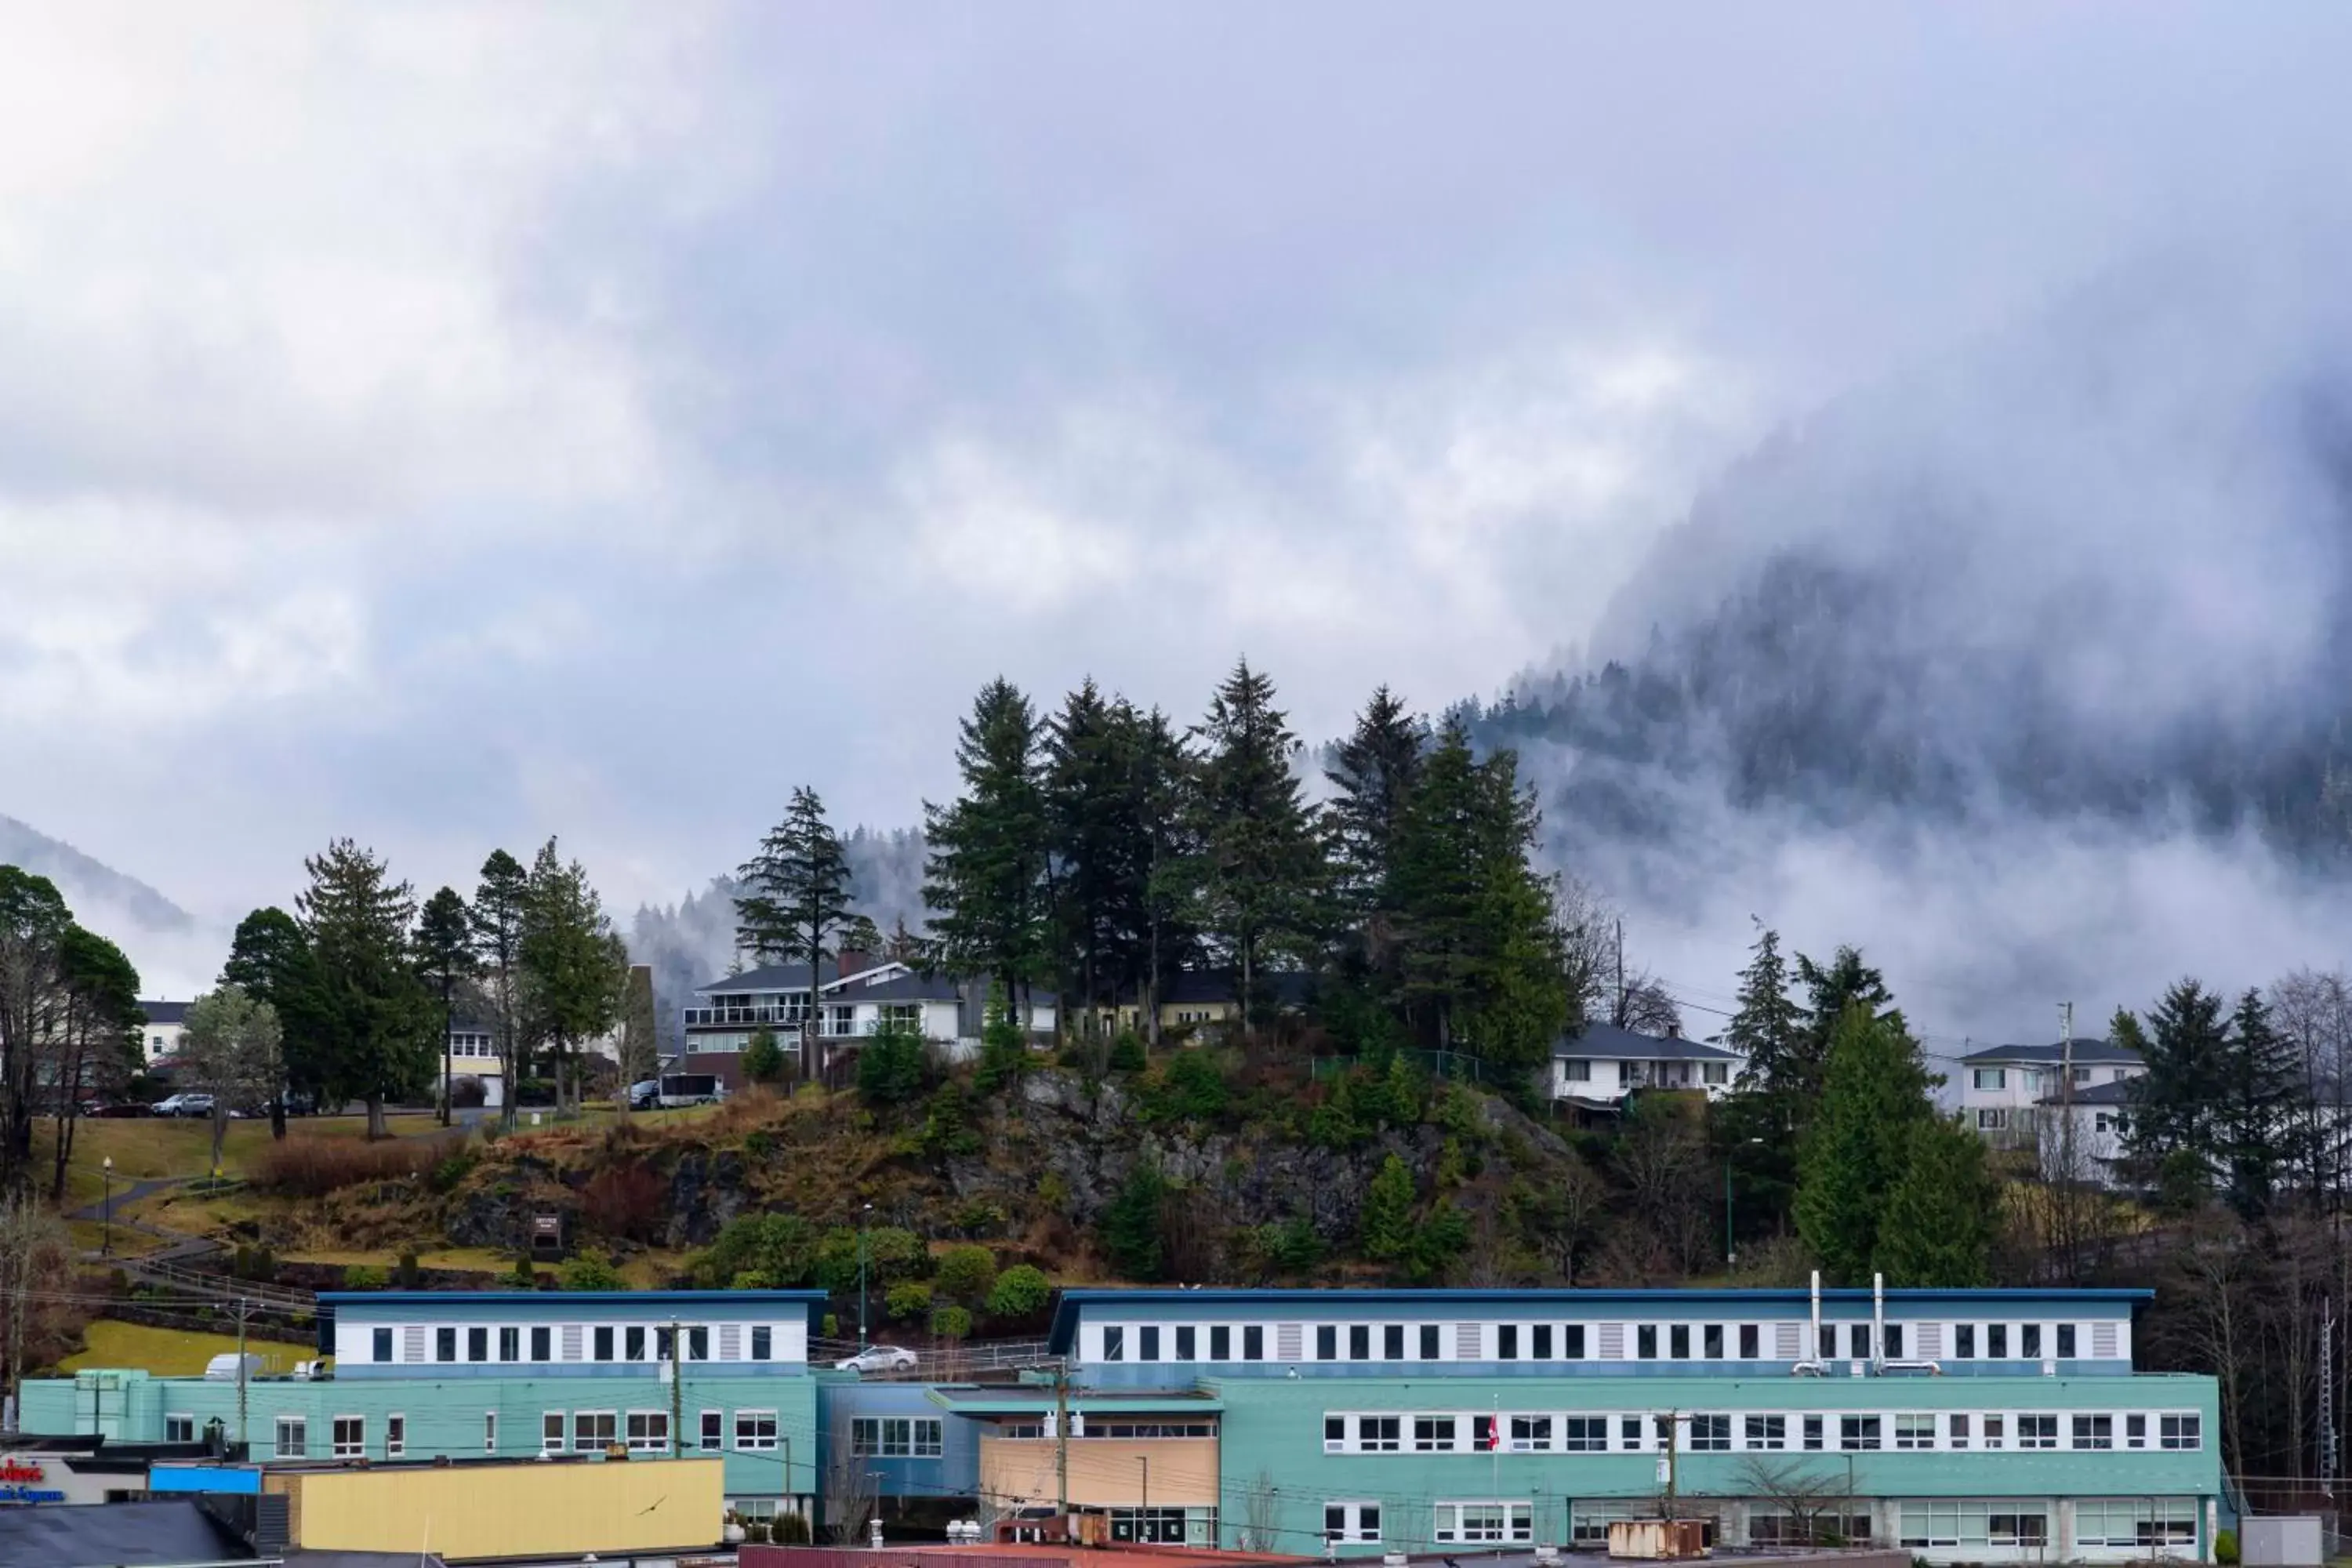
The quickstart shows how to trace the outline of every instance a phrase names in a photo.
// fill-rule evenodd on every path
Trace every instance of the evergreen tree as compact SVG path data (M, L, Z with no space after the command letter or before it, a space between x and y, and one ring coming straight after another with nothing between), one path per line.
M1336 792L1325 813L1332 858L1337 911L1348 933L1350 959L1374 980L1375 994L1393 1003L1402 980L1392 961L1393 909L1391 894L1397 847L1423 772L1427 743L1426 724L1408 713L1402 701L1384 685L1377 689L1357 719L1351 735L1338 746L1325 775Z
M1798 1006L1788 995L1789 973L1780 952L1778 931L1759 927L1749 964L1740 973L1736 1009L1726 1028L1722 1043L1746 1058L1739 1085L1768 1092L1795 1094L1806 1087L1798 1061L1804 1025Z
M2282 1178L2290 1174L2295 1163L2297 1133L2307 1123L2304 1112L2305 1086L2288 1043L2273 1024L2270 1010L2258 989L2244 992L2224 1038L2220 1070L2221 1095L2216 1114L2218 1147L2227 1172L2226 1198L2242 1217L2254 1221L2268 1213Z
M1001 677L983 688L960 730L957 758L963 793L946 807L925 803L929 858L923 895L941 959L950 970L965 975L988 974L1017 999L1016 1011L1027 1016L1029 990L1049 962L1046 821L1038 774L1041 728L1027 698Z
M1107 1258L1120 1279L1150 1283L1162 1278L1164 1257L1161 1212L1166 1200L1166 1184L1158 1168L1147 1160L1139 1159L1103 1215L1100 1237Z
M2000 1230L2002 1187L1987 1167L1984 1141L1953 1119L1932 1115L1911 1124L1904 1170L1887 1194L1874 1259L1889 1286L1902 1288L1973 1288L1991 1284L1990 1254Z
M1775 930L1759 927L1748 965L1740 973L1736 1008L1726 1028L1722 1043L1746 1058L1734 1091L1717 1105L1709 1125L1725 1162L1737 1169L1743 1229L1753 1235L1777 1230L1784 1225L1797 1187L1796 1154L1812 1103L1800 1063L1803 1035L1801 1012L1788 994L1790 978Z
M86 1090L94 1088L115 1093L139 1068L144 1058L140 1047L140 1026L145 1019L138 1002L139 975L118 945L75 923L68 926L58 950L58 984L62 1008L53 1016L51 1066L55 1088L50 1202L62 1205L79 1118L77 1110Z
M1928 1096L1933 1084L1915 1043L1896 1019L1875 1016L1868 1000L1853 1000L1832 1035L1821 1103L1801 1149L1795 1210L1800 1234L1835 1285L1867 1285L1889 1198L1909 1163L1914 1128L1936 1115Z
M838 940L837 952L861 955L870 960L882 957L885 940L878 927L869 915L857 913L851 916L844 927Z
M452 1070L447 1040L454 1025L454 998L457 988L475 972L470 913L462 897L446 885L426 900L419 915L415 942L419 972L438 996L441 1016L442 1074L439 1116L444 1126L449 1125L452 1118Z
M737 872L744 889L736 899L738 946L761 962L808 963L813 988L824 982L823 963L841 951L841 935L851 926L849 867L840 838L827 821L821 799L812 788L795 787L783 820L765 837L756 855Z
M69 906L51 880L12 865L0 865L0 1204L26 1197L32 1180L32 1128L42 1089L43 1067L58 999L56 980L63 944L73 923Z
M339 1100L360 1099L366 1104L370 1138L389 1136L383 1111L387 1100L419 1093L430 1082L436 1016L431 998L413 969L409 937L417 910L410 885L392 880L383 863L348 838L333 840L323 854L305 859L310 884L297 900L297 912L317 964L320 996L320 1040L329 1093Z
M1046 831L1053 902L1051 936L1064 998L1077 1005L1073 1016L1088 1019L1117 994L1139 921L1142 865L1137 837L1143 826L1129 805L1132 709L1105 700L1090 678L1066 697L1063 709L1046 727L1043 748L1042 801Z
M1128 736L1128 809L1134 826L1141 902L1135 951L1130 959L1146 1043L1156 1047L1160 1042L1159 1003L1164 981L1198 949L1206 867L1198 812L1192 805L1199 784L1197 760L1166 715L1156 708L1135 718Z
M656 1078L659 1071L660 1055L653 974L650 966L634 965L628 968L621 1016L620 1068L621 1106L627 1106L626 1085Z
M783 1054L772 1029L764 1024L754 1029L741 1055L740 1066L743 1076L748 1081L760 1084L772 1084L782 1076L785 1064Z
M511 1129L518 1116L518 1092L525 1077L530 1051L522 1027L520 951L529 895L529 872L512 854L498 848L485 859L470 911L478 968L494 1020L504 1088L500 1110L501 1125Z
M2228 1025L2223 1016L2224 998L2186 977L2169 987L2148 1016L2141 1039L2146 1071L2129 1081L2131 1109L2126 1126L2126 1146L2135 1163L2149 1173L2158 1169L2174 1152L2188 1151L2210 1164L2222 1146L2219 1111L2227 1095Z
M279 1020L285 1080L269 1096L273 1140L286 1137L286 1090L290 1088L317 1100L324 1095L328 1078L320 1040L323 1003L319 969L306 936L294 917L273 906L252 910L237 926L220 979L223 984L236 984L256 999L268 1003Z
M1235 970L1240 1027L1248 1032L1267 959L1300 952L1310 931L1322 859L1292 762L1298 746L1276 702L1273 682L1243 660L1213 694L1206 718L1194 732L1202 744L1194 804L1200 826L1203 924Z
M625 946L609 921L581 862L561 860L555 839L550 838L535 857L528 887L517 956L523 1009L535 1036L549 1041L554 1056L558 1110L578 1108L581 1089L576 1053L585 1042L610 1033L618 1022L629 967Z
M1418 1194L1412 1173L1398 1154L1390 1153L1366 1190L1359 1225L1363 1256L1383 1263L1398 1263L1409 1256L1416 1237L1412 1212Z
M1892 998L1880 971L1864 963L1858 948L1842 944L1825 967L1802 953L1795 956L1796 978L1807 991L1807 1001L1794 1049L1778 1076L1800 1106L1814 1103L1822 1089L1832 1038L1850 1005L1862 1003L1876 1016L1899 1019L1892 1009Z

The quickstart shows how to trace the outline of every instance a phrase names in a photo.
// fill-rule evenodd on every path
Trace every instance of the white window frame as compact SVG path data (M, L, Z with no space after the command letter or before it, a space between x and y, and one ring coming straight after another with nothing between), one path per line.
M705 1408L698 1412L697 1430L697 1451L704 1453L723 1453L726 1431L725 1411L718 1408Z
M1785 1451L1788 1446L1787 1415L1776 1413L1761 1412L1742 1412L1740 1445L1743 1451Z
M273 1451L277 1458L308 1458L307 1415L281 1415L276 1417L273 1432ZM286 1438L290 1431L295 1439L290 1448Z
M773 1409L738 1409L734 1416L734 1448L739 1451L773 1451L778 1446L779 1413Z
M541 1453L559 1453L567 1450L568 1416L564 1411L542 1411Z
M163 1416L164 1427L164 1441L168 1443L193 1443L195 1439L196 1431L195 1419L192 1412L166 1412ZM175 1434L175 1426L185 1428Z
M1899 1451L1935 1450L1937 1447L1937 1417L1933 1412L1899 1412L1893 1415L1893 1448Z
M1324 1504L1325 1515L1324 1535L1327 1542L1344 1544L1375 1544L1382 1542L1383 1503L1373 1500L1329 1500ZM1334 1531L1330 1517L1333 1510L1341 1510L1342 1518L1339 1527ZM1368 1528L1365 1522L1365 1511L1370 1510L1370 1522Z
M2016 1447L2021 1450L2056 1450L2062 1447L2064 1426L2061 1414L2053 1412L2025 1412L2016 1415ZM2034 1423L2034 1429L2029 1433L2028 1422Z
M625 1413L625 1423L622 1435L626 1447L631 1453L666 1453L671 1448L670 1416L667 1410L631 1410ZM658 1424L659 1436L655 1436L654 1428Z
M2160 1413L2158 1418L2158 1447L2162 1451L2186 1452L2201 1450L2201 1413L2194 1412Z
M1979 1091L1991 1091L2005 1090L2007 1087L2005 1069L1999 1068L1979 1068L1972 1070L1972 1088Z
M602 1452L619 1440L621 1431L619 1411L612 1409L597 1410L576 1410L572 1412L572 1452ZM590 1422L602 1423L605 1428L600 1438L592 1442L583 1440L583 1426Z
M1443 1545L1476 1544L1504 1544L1532 1542L1532 1504L1530 1500L1439 1500L1433 1504L1433 1542ZM1465 1510L1498 1510L1500 1517L1492 1534L1483 1529L1475 1534L1466 1531L1464 1522Z
M499 1411L484 1411L484 1453L495 1455L498 1451L499 1435Z

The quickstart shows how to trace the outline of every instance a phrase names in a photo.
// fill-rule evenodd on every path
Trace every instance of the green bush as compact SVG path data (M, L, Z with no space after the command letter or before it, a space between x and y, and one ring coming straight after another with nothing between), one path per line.
M1161 1211L1164 1205L1167 1186L1157 1167L1139 1160L1105 1213L1101 1224L1101 1240L1106 1256L1122 1279L1142 1282L1160 1279L1164 1261Z
M885 1296L885 1310L891 1318L904 1320L920 1318L930 1313L933 1303L932 1289L928 1284L909 1281L891 1286Z
M828 1312L823 1315L820 1327L821 1337L837 1339L841 1334L840 1321L837 1313Z
M969 1337L972 1328L972 1315L968 1309L954 1304L934 1308L930 1317L930 1328L933 1334L948 1340L960 1341Z
M453 1191L478 1164L479 1156L470 1151L464 1151L443 1159L435 1164L427 1178L427 1185L436 1194L446 1194Z
M772 1135L764 1129L755 1129L745 1135L742 1145L746 1156L754 1161L764 1162L772 1158L776 1151L776 1143Z
M530 1255L527 1250L517 1255L513 1270L514 1279L517 1286L523 1289L536 1289L538 1285L538 1276Z
M625 1289L625 1283L609 1259L601 1253L583 1251L564 1262L557 1271L559 1288L567 1291L607 1291Z
M743 1214L729 1223L713 1243L692 1260L688 1270L698 1283L709 1288L725 1288L743 1274L756 1272L772 1281L773 1288L793 1289L806 1286L817 1269L820 1238L815 1227L799 1215L787 1213Z
M772 1084L782 1079L785 1067L785 1058L772 1030L764 1025L754 1031L742 1052L739 1065L744 1078L754 1083Z
M405 1290L415 1290L421 1286L421 1271L417 1254L413 1251L403 1252L399 1258L394 1276L399 1288Z
M1027 1320L1043 1311L1051 1298L1052 1287L1047 1276L1034 1266L1024 1263L1013 1266L998 1274L987 1297L985 1310L990 1317L1002 1320Z
M982 1051L974 1082L981 1094L992 1094L1009 1084L1016 1086L1027 1065L1028 1049L1020 1028L1011 1016L1003 986L992 987L982 1034Z
M2241 1562L2241 1552L2237 1531L2224 1529L2216 1532L2213 1545L2215 1560L2225 1568L2232 1568Z
M812 1539L808 1521L804 1516L797 1512L782 1512L776 1517L771 1528L771 1539L775 1544L808 1545Z
M1279 1278L1298 1278L1309 1275L1322 1263L1325 1252L1321 1238L1308 1219L1296 1216L1259 1226L1247 1234L1247 1247L1261 1274Z
M950 1081L942 1085L930 1098L920 1142L924 1152L935 1158L967 1157L981 1152L983 1145L981 1136L971 1125L969 1113L969 1092L961 1082Z
M1107 1063L1112 1072L1139 1073L1145 1070L1149 1063L1144 1043L1133 1030L1121 1030L1113 1041Z
M1213 1121L1226 1113L1230 1099L1228 1085L1213 1052L1206 1049L1187 1047L1169 1058L1157 1082L1150 1085L1139 1097L1139 1115L1146 1121L1201 1123Z
M388 1274L383 1268L367 1265L350 1265L342 1269L341 1279L341 1289L348 1291L383 1289L388 1282Z
M777 1288L772 1277L763 1270L755 1268L737 1273L729 1283L729 1289L739 1290L770 1289Z
M923 1239L899 1226L881 1226L865 1232L866 1274L870 1282L886 1285L923 1279L930 1272L931 1258ZM853 1226L829 1228L824 1235L815 1263L816 1286L835 1293L855 1290L859 1281L859 1232Z
M885 1028L867 1037L858 1051L856 1082L860 1098L870 1106L895 1106L914 1100L924 1089L928 1068L925 1042L918 1033Z
M993 1256L986 1247L967 1244L948 1248L938 1259L932 1285L937 1294L948 1301L974 1307L986 1300L996 1280L996 1267Z

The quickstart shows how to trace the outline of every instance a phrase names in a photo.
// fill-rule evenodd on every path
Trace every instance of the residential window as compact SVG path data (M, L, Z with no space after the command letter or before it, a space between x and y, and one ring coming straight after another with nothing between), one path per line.
M1802 1417L1802 1446L1805 1450L1817 1451L1824 1448L1824 1418L1819 1415L1807 1415Z
M1324 1514L1326 1541L1334 1543L1376 1543L1381 1541L1381 1511L1380 1504L1372 1502L1331 1502L1325 1505Z
M2058 1416L2053 1414L2029 1414L2017 1416L2017 1447L2021 1449L2055 1449L2058 1445Z
M593 1357L596 1362L606 1363L614 1361L615 1342L614 1328L609 1325L596 1326L593 1331Z
M2114 1447L2112 1417L2105 1415L2076 1415L2071 1418L2071 1447L2079 1450L2108 1450Z
M1349 1358L1353 1361L1365 1361L1370 1359L1371 1350L1371 1326L1367 1324L1355 1324L1349 1327Z
M550 1411L542 1415L542 1450L546 1452L560 1452L565 1447L565 1418L562 1413Z
M1658 1359L1658 1336L1657 1326L1651 1324L1643 1324L1636 1327L1636 1350L1637 1359Z
M1970 1415L1955 1413L1947 1417L1948 1446L1955 1450L1967 1450L1970 1446Z
M1605 1452L1607 1447L1607 1422L1605 1417L1570 1415L1563 1418L1561 1425L1561 1449L1566 1452Z
M282 1458L307 1457L307 1418L302 1416L281 1415L277 1418L275 1426L276 1456Z
M1449 1452L1456 1449L1457 1422L1454 1416L1423 1416L1414 1418L1414 1450L1422 1452Z
M2007 1108L1979 1108L1976 1112L1977 1127L1979 1131L2007 1131L2011 1115Z
M630 1326L625 1331L624 1341L623 1359L633 1363L643 1361L646 1357L646 1339L645 1327L641 1326Z
M1502 1324L1497 1326L1497 1360L1515 1360L1518 1358L1519 1335L1517 1324Z
M533 1326L530 1331L530 1359L537 1363L551 1361L551 1329L545 1326Z
M755 1362L768 1362L773 1358L773 1335L772 1327L768 1325L754 1325L751 1331L751 1359Z
M1669 1347L1671 1357L1679 1360L1691 1358L1691 1339L1689 1324L1675 1324L1670 1327L1669 1337Z
M573 1450L584 1452L598 1451L614 1446L618 1436L618 1419L615 1412L575 1412L573 1415L572 1445Z
M1586 1331L1584 1324L1567 1324L1563 1330L1563 1359L1582 1360L1586 1354Z
M1116 1363L1124 1360L1124 1334L1122 1326L1111 1325L1104 1329L1104 1361Z
M192 1443L196 1439L194 1415L186 1413L166 1414L164 1420L164 1442L169 1443Z
M1731 1416L1727 1414L1697 1414L1690 1417L1690 1447L1694 1452L1725 1452L1731 1448Z
M2000 1090L2005 1089L2005 1071L2001 1068L1973 1069L1973 1087L1979 1090Z
M1336 1325L1324 1324L1316 1326L1315 1357L1318 1361L1329 1362L1338 1360L1338 1337Z
M717 1410L700 1411L698 1421L698 1449L703 1452L718 1452L723 1449L723 1412Z
M1419 1359L1424 1361L1435 1361L1441 1359L1441 1336L1440 1326L1433 1324L1419 1325Z
M2000 1360L2008 1359L2008 1324L1993 1323L1986 1326L1986 1354L1988 1359Z
M1710 1062L1701 1064L1702 1083L1706 1086L1719 1087L1728 1085L1727 1064Z
M1190 1326L1180 1326L1175 1331L1175 1359L1180 1362L1190 1362L1196 1359L1196 1330Z
M1393 1415L1359 1417L1359 1447L1365 1452L1396 1452L1401 1450L1401 1418Z
M2200 1416L2195 1414L2160 1415L2158 1424L2159 1447L2166 1450L2192 1451L2201 1447Z
M1547 1415L1514 1415L1509 1418L1509 1447L1512 1452L1551 1453L1553 1443L1553 1417Z
M1264 1328L1259 1325L1246 1325L1243 1331L1243 1359L1246 1362L1257 1362L1264 1360Z
M670 1444L669 1419L667 1412L632 1411L626 1415L626 1446L631 1452L651 1453L667 1451Z
M2061 1359L2074 1359L2076 1354L2076 1326L2071 1323L2063 1323L2056 1326L2056 1356Z
M394 1359L394 1331L387 1327L379 1327L373 1330L372 1342L373 1361L379 1363L391 1363Z
M2074 1067L2072 1070L2074 1083L2078 1086L2090 1084L2092 1069L2087 1067Z
M1487 1542L1525 1542L1532 1541L1532 1508L1528 1502L1468 1502L1439 1501L1433 1506L1433 1540L1440 1544Z
M467 1361L475 1363L488 1362L489 1354L489 1335L488 1327L469 1327L467 1331Z
M1564 1062L1564 1081L1574 1083L1589 1083L1591 1079L1591 1061L1580 1059L1570 1059Z
M1748 1415L1744 1417L1744 1442L1747 1448L1752 1450L1783 1450L1786 1447L1786 1416L1775 1415Z
M2043 1337L2042 1325L2035 1323L2021 1324L2019 1353L2022 1359L2038 1360L2042 1356Z
M499 1360L503 1363L514 1363L520 1359L520 1330L514 1326L504 1326L499 1330Z
M497 1412L486 1412L484 1415L484 1452L494 1455L498 1450L498 1438L499 1418ZM404 1419L395 1415L392 1419L396 1428L404 1428ZM404 1429L398 1432L398 1440L404 1448ZM392 1440L388 1439L387 1451L389 1456L393 1445Z
M1931 1413L1898 1413L1895 1417L1895 1447L1898 1450L1927 1450L1936 1447L1936 1416Z
M1740 1325L1738 1329L1739 1359L1751 1361L1760 1359L1760 1325L1749 1323Z
M1405 1336L1404 1326L1400 1324L1391 1324L1383 1326L1383 1356L1385 1360L1401 1361L1404 1359Z
M1863 1451L1876 1450L1882 1447L1881 1418L1874 1415L1847 1415L1840 1416L1840 1448L1844 1451Z
M739 1410L735 1415L735 1447L739 1450L773 1450L778 1444L778 1418L775 1411Z
M1210 1332L1210 1359L1214 1362L1227 1362L1231 1360L1231 1330L1229 1326L1212 1326Z
M1986 1415L1983 1418L1983 1447L1989 1450L1999 1450L2004 1447L2005 1417L1999 1415Z
M1958 1359L1973 1359L1976 1354L1976 1336L1974 1324L1954 1324L1954 1358Z
M1718 1324L1706 1324L1702 1329L1701 1355L1704 1360L1723 1360L1725 1341L1723 1325Z
M442 1326L436 1329L436 1360L442 1363L454 1363L457 1359L457 1330L455 1326Z
M1138 1357L1139 1361L1155 1363L1160 1360L1160 1330L1156 1326L1146 1325L1139 1328L1138 1335Z

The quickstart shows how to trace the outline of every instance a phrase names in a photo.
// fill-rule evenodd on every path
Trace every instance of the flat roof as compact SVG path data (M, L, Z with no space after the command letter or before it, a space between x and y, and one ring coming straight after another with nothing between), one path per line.
M1221 1414L1224 1408L1223 1401L1213 1396L1175 1391L1071 1390L1067 1395L1067 1408L1077 1413L1105 1417L1122 1414ZM995 1392L962 1397L946 1391L933 1391L931 1401L956 1414L971 1415L1018 1415L1048 1413L1061 1406L1061 1397L1047 1390L1025 1395Z
M568 1291L524 1290L434 1291L417 1290L342 1291L320 1292L317 1300L325 1305L450 1306L505 1305L590 1306L625 1302L641 1305L650 1300L701 1304L719 1302L780 1304L824 1302L828 1293L813 1289L671 1289Z

